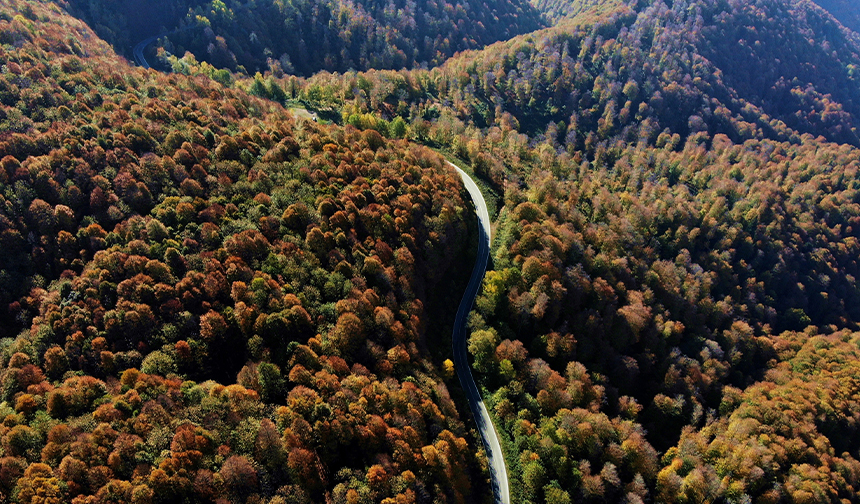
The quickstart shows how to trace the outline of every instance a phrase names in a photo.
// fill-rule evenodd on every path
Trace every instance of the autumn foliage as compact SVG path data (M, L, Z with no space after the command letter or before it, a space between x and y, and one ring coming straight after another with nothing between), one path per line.
M15 502L385 502L477 502L491 494L483 456L458 388L448 348L450 323L474 254L475 217L457 176L426 143L460 159L483 185L493 217L491 264L469 320L471 364L502 439L515 502L852 502L860 489L857 364L860 323L859 57L857 37L815 5L790 0L655 2L500 2L492 17L484 4L327 2L281 41L303 58L279 57L263 21L304 18L305 2L274 2L253 10L238 2L175 3L155 18L201 24L175 40L206 57L162 55L173 74L131 68L63 7L94 21L115 43L122 40L123 16L89 3L10 0L0 7L0 402L0 499ZM281 106L299 101L342 126L296 118ZM474 19L506 25L498 44L449 57L455 50L485 46L490 25L466 27ZM437 22L416 28L407 21L420 13ZM323 42L311 48L294 40L318 35ZM264 71L251 77L241 70L244 63Z
M0 8L0 32L16 41L2 45L2 192L0 215L4 261L0 281L3 332L0 421L0 493L19 502L210 502L221 499L243 502L319 502L326 497L408 501L432 493L454 503L472 500L471 474L480 475L479 462L463 436L468 434L426 347L427 338L441 338L440 329L424 322L443 277L468 250L469 214L457 176L431 150L358 130L299 122L280 107L206 79L139 71L119 61L88 29L48 2L13 2ZM90 39L91 45L71 46L65 41Z

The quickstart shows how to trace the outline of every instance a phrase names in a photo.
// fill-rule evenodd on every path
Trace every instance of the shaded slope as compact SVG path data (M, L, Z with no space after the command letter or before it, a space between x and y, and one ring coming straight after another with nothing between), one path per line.
M860 4L855 0L819 0L815 2L826 10L842 23L846 27L856 32L860 32Z
M476 93L462 100L476 112L471 100L503 104L503 110L512 114L526 130L544 129L550 121L566 123L568 133L583 135L595 130L598 137L631 139L633 133L653 140L665 128L684 137L704 126L710 134L722 132L738 139L748 135L780 138L790 134L782 124L801 133L820 134L831 140L857 144L856 118L860 116L860 105L855 98L860 92L860 83L855 69L860 62L858 44L824 13L805 2L760 1L756 2L694 2L683 8L657 2L637 12L621 9L583 29L567 23L449 61L444 72L461 80L459 86L449 81L450 88L462 88L462 73L469 74ZM649 130L630 131L629 124L639 128L650 118ZM490 108L483 117L498 121ZM753 129L745 132L742 123L750 123ZM488 73L497 77L490 83Z
M132 59L132 50L135 44L148 37L173 30L188 13L188 9L206 5L206 0L121 0L109 2L98 1L94 2L75 0L62 0L57 3L67 9L70 13L83 20L104 40L108 41L114 48L118 54L125 55L128 59Z
M698 50L722 73L726 85L735 91L739 97L761 108L763 112L802 133L823 134L828 140L858 145L857 127L860 116L860 40L847 32L825 12L806 2L767 1L751 3L718 3L702 11L701 38L697 45Z
M188 49L200 60L229 70L246 69L252 73L269 69L307 75L321 70L342 71L350 69L397 68L439 64L458 51L483 47L490 43L535 30L542 26L539 14L524 0L445 2L415 2L400 0L393 2L327 0L322 2L300 0L283 2L270 0L249 3L189 0L160 0L154 3L126 0L118 5L96 2L68 0L68 4L95 28L97 32L129 56L132 45L146 37L182 26L198 26L202 29L170 35L167 50L180 56Z

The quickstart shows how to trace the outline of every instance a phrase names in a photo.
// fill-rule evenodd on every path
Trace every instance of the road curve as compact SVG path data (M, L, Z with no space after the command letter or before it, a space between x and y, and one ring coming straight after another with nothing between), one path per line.
M142 67L147 69L151 68L144 56L144 52L146 47L160 38L193 29L198 28L198 26L191 26L189 27L179 28L172 31L164 32L141 41L134 47L133 52L134 58L137 64Z
M462 386L465 392L485 448L489 463L489 467L496 503L510 504L509 486L503 454L496 431L472 376L467 356L467 340L466 321L482 282L488 262L490 246L490 220L486 204L478 187L468 174L450 162L448 164L457 170L475 204L479 227L479 248L477 258L469 282L458 309L454 325L452 343L455 368Z
M168 33L150 37L138 43L134 48L133 52L136 63L140 66L147 69L151 67L150 66L144 56L144 51L147 46L151 43L155 41L159 38L167 34Z

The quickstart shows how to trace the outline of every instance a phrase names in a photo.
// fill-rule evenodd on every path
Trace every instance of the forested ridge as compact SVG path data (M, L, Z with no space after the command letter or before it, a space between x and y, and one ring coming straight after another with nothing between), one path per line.
M854 502L860 486L857 365L860 336L860 178L860 45L855 34L814 3L793 0L637 2L534 0L535 26L497 19L511 30L401 65L368 59L360 65L336 45L321 46L305 70L272 61L253 77L197 52L161 54L170 74L129 68L88 28L48 1L7 1L0 10L0 153L2 288L0 493L16 502L38 502L40 496L79 502L474 502L491 497L479 444L446 358L453 312L474 254L475 219L465 192L432 146L476 173L495 208L491 265L469 321L472 367L503 440L514 502ZM302 105L341 125L298 120L283 109ZM387 31L375 3L358 3L368 25ZM268 11L223 4L238 19Z
M841 143L858 144L857 127L860 54L857 41L829 15L810 4L796 4L779 1L725 2L690 2L688 8L656 2L637 11L621 4L594 19L591 10L584 11L585 25L578 16L557 26L498 43L482 51L465 53L432 70L332 74L322 73L304 81L291 77L268 81L270 92L328 102L361 112L380 112L386 120L396 116L415 121L442 115L484 131L491 126L518 132L563 147L570 152L593 153L645 140L652 145L665 133L683 138L698 131L727 134L735 141L761 137L798 142L798 134L808 133ZM264 94L266 81L256 88Z
M206 79L149 72L122 64L90 30L49 2L8 2L0 8L2 106L0 240L3 250L0 492L5 500L20 502L289 502L415 500L475 501L486 491L480 462L447 389L441 355L430 351L448 338L446 322L428 323L447 309L439 293L463 288L444 274L468 273L470 225L475 225L457 176L430 150L367 131L297 121L280 107Z
M181 57L187 51L217 67L252 72L268 70L309 75L321 70L337 71L408 67L439 64L458 51L480 48L490 43L534 30L544 25L539 14L526 0L472 1L441 1L420 2L401 0L383 2L367 0L351 1L266 0L250 2L211 0L164 0L154 1L127 0L120 2L64 0L71 10L89 23L100 35L125 54L140 40L182 27L193 29L169 35L163 42L167 51Z

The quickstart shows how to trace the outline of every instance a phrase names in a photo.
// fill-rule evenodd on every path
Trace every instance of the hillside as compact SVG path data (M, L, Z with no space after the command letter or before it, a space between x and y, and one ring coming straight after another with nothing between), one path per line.
M516 498L526 502L654 502L851 500L860 482L851 472L856 465L855 384L834 381L843 372L858 325L858 204L858 46L853 37L816 6L807 3L760 0L756 2L696 2L620 7L596 19L591 11L547 29L454 57L437 69L316 75L310 79L264 79L244 84L259 94L277 94L337 106L348 123L390 132L396 122L407 137L449 149L494 184L503 205L496 223L493 263L476 306L470 350L507 441ZM820 347L822 373L806 377L797 356ZM821 406L809 394L819 389Z
M525 0L445 2L416 2L400 0L390 2L330 0L315 2L305 0L283 1L232 2L193 0L162 0L154 1L126 0L119 2L64 0L68 6L122 53L130 56L132 47L140 40L181 27L193 27L193 29L170 35L165 42L167 51L181 57L188 50L200 61L231 70L244 69L251 73L268 70L308 75L321 70L342 71L353 69L414 67L439 64L458 51L479 48L496 41L532 31L543 25L539 15Z
M19 502L306 502L398 499L404 501L477 502L487 492L486 479L466 428L449 394L438 348L449 346L454 309L441 294L464 289L457 279L468 277L474 219L458 177L432 150L367 132L297 120L278 106L205 79L157 73L128 66L86 27L50 2L10 1L0 6L0 122L0 245L4 251L0 282L2 339L0 343L0 500Z
M576 19L580 21L594 21L593 17L599 17L617 9L625 7L625 2L618 0L530 0L531 5L548 21L550 25L556 25L563 21Z

